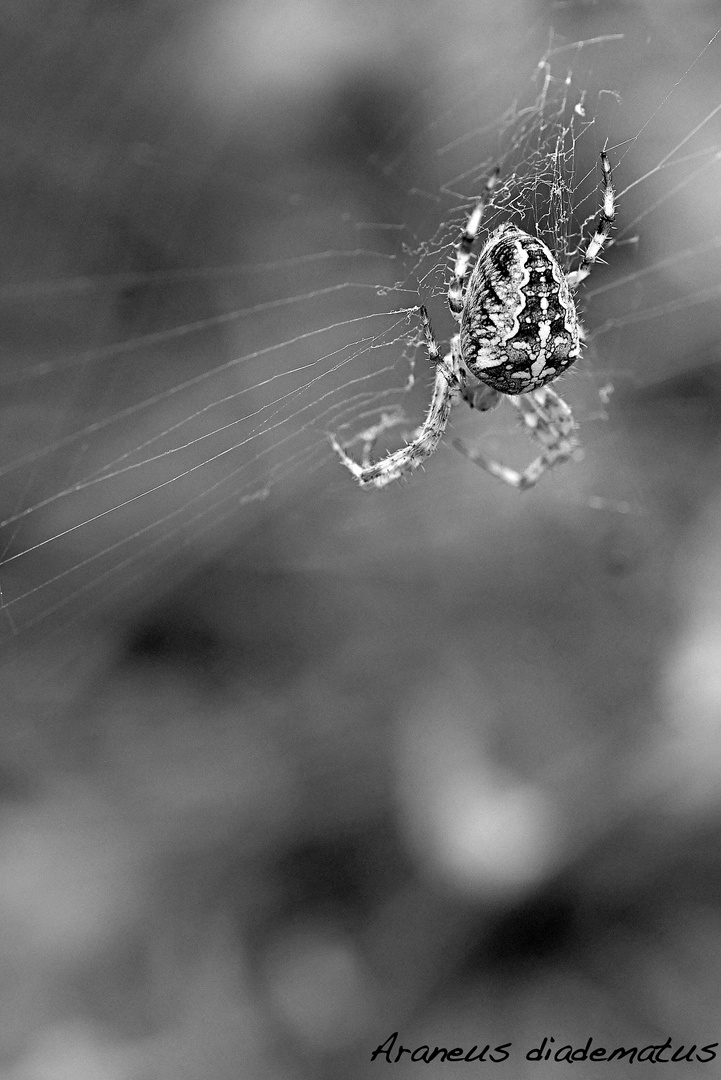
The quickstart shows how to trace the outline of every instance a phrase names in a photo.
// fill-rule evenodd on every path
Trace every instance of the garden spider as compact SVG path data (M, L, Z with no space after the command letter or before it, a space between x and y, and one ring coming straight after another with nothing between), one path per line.
M424 305L418 309L425 343L436 373L431 403L423 423L415 430L406 445L374 463L371 459L372 444L381 432L399 422L397 417L384 416L379 424L359 437L365 442L360 464L330 435L333 448L361 486L381 488L421 465L435 450L445 430L452 406L462 399L472 408L488 412L506 397L518 409L530 435L541 444L542 452L522 473L487 458L454 438L453 445L464 455L502 481L521 490L533 487L546 470L579 455L576 425L569 407L550 386L579 356L584 334L577 316L573 292L589 274L611 232L615 217L615 196L611 168L605 151L601 153L602 203L594 233L575 271L565 274L547 244L510 223L502 224L488 237L469 276L470 254L498 174L487 181L486 192L471 214L456 247L454 271L447 293L448 305L461 330L452 337L448 353L442 357Z

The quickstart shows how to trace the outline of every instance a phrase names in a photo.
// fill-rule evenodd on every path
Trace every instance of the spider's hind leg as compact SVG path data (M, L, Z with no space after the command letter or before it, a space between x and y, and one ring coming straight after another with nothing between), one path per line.
M471 255L473 246L478 234L485 209L498 180L499 171L497 167L486 183L485 190L474 209L470 215L455 249L455 258L453 276L448 288L447 301L453 317L459 322L463 307L465 282L468 274Z
M579 285L591 272L592 267L610 236L616 216L615 188L613 182L612 171L605 150L600 154L602 170L602 203L598 216L595 233L589 242L581 258L578 268L566 275L567 282L571 289L575 290Z

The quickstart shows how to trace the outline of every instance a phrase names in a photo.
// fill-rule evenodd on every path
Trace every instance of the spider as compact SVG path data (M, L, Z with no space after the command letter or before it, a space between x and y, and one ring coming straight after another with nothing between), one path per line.
M574 292L589 274L612 230L616 212L612 172L606 153L601 151L602 203L593 235L574 270L565 274L554 254L544 242L512 224L504 223L488 237L469 276L471 254L489 198L497 180L497 173L486 183L486 190L470 216L455 249L454 271L447 293L448 308L461 329L451 339L448 353L442 357L425 306L417 307L428 356L436 371L431 403L424 420L404 446L373 463L370 456L378 434L399 422L399 417L384 415L378 425L356 437L364 442L360 464L330 435L331 444L343 463L364 488L381 488L421 465L436 449L446 428L452 406L463 400L471 407L485 412L499 405L505 396L519 411L529 433L541 446L541 453L522 473L489 459L456 438L451 441L462 454L500 480L520 490L529 489L551 467L580 456L575 422L570 409L550 385L573 364L580 354L584 333L576 312Z

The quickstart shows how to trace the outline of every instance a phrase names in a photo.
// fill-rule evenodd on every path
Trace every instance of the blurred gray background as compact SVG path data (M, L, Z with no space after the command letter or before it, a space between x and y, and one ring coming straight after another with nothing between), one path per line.
M549 1035L557 1044L704 1046L720 1037L721 554L718 206L717 116L665 167L666 158L720 103L717 3L457 3L28 0L1 5L0 322L4 351L0 478L3 520L0 812L0 1070L10 1080L218 1080L371 1075L371 1052L397 1030L405 1047L512 1045L505 1076L555 1076L568 1065L526 1063L524 1053ZM607 140L620 192L618 240L583 292L590 347L563 390L581 422L586 458L519 497L444 448L411 481L363 494L332 457L318 408L306 438L226 453L255 430L252 419L154 465L138 487L134 472L58 500L57 494L112 462L132 463L231 424L271 401L258 384L348 343L350 320L429 300L440 339L452 332L438 273L426 283L413 244L452 243L465 204L442 186L474 169L453 191L470 197L499 148L497 118L523 96L548 43L626 35L567 61L600 117L581 147L593 194L595 159ZM459 417L457 430L519 464L533 452L506 413ZM411 1062L406 1054L393 1074L436 1076L480 1065ZM420 351L405 412L420 417L429 391ZM575 1063L575 1076L635 1076L642 1065ZM394 364L410 332L406 321L381 354ZM721 1075L716 1063L671 1065L681 1075ZM341 377L361 376L382 363L371 353ZM311 252L371 251L311 263ZM371 286L402 283L379 301ZM319 340L319 327L348 324Z

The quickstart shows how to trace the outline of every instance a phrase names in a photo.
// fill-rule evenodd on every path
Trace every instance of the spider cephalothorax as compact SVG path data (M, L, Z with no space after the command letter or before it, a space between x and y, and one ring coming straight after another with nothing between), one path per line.
M470 254L483 217L485 197L472 213L456 247L454 273L448 289L448 305L461 330L451 338L449 353L442 357L424 306L418 308L429 357L437 370L429 413L404 447L373 463L370 456L375 438L398 418L386 418L360 437L365 445L360 464L331 436L331 443L345 465L363 486L382 487L419 466L435 450L445 430L452 406L462 399L473 407L486 411L506 397L519 411L530 433L542 446L542 454L522 473L487 459L456 439L453 446L496 477L520 489L531 487L549 467L576 456L578 444L571 410L549 385L580 356L582 333L572 293L588 275L612 229L615 216L615 196L608 156L601 152L603 202L595 231L576 270L565 274L551 250L541 240L509 223L499 226L487 240L469 277ZM495 177L488 182L487 195L495 186Z

